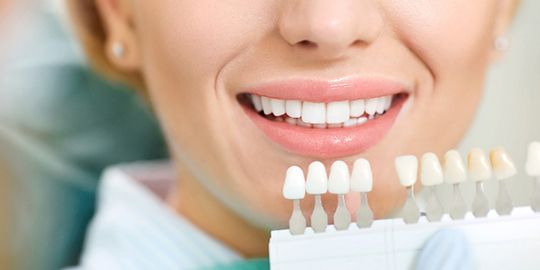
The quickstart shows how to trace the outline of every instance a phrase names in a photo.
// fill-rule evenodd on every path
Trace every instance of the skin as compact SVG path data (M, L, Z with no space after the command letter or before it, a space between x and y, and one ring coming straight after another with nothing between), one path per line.
M400 154L421 155L429 150L440 155L457 144L471 122L482 93L485 73L490 63L497 55L493 48L494 38L504 33L511 16L513 3L509 0L398 1L394 0L333 1L325 0L183 1L164 0L159 1L97 0L108 35L106 50L110 53L113 42L123 42L127 53L121 58L109 57L119 69L128 72L139 72L146 82L151 102L163 126L178 173L178 185L170 194L168 202L179 213L207 232L247 257L267 255L268 228L285 228L292 204L281 196L284 172L292 163L305 168L314 158L291 153L272 142L255 126L242 110L236 98L241 88L264 81L296 77L334 79L354 74L385 76L412 86L408 102L388 134L376 145L361 153L341 158L350 164L360 156L372 161L374 175L374 190L370 194L370 202L377 218L385 217L403 203L406 192L397 182L392 160ZM334 196L324 196L325 206L330 213L335 207ZM347 199L352 213L357 209L358 197L350 194ZM301 202L308 216L313 201L306 199ZM334 160L320 160L328 166Z

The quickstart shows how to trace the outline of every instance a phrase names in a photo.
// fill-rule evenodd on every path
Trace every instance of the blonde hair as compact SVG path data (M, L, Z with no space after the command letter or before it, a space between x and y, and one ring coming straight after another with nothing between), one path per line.
M136 72L124 72L115 67L106 54L106 48L107 34L98 9L94 0L67 0L66 3L74 29L80 41L92 67L98 72L107 78L116 81L124 83L134 88L143 95L146 96L145 85L140 73Z

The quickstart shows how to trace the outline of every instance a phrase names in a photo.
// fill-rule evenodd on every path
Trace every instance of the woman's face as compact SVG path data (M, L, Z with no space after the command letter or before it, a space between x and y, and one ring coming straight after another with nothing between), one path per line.
M159 1L134 1L130 2L131 32L128 36L136 46L132 51L131 64L140 71L146 82L151 100L168 138L172 154L186 171L214 196L247 219L284 224L290 213L290 202L282 198L281 191L286 169L293 164L305 169L313 160L320 160L329 168L334 160L345 160L350 166L359 156L368 159L372 164L374 175L374 187L369 199L377 217L385 216L402 203L406 193L396 178L393 159L402 154L443 153L459 141L472 119L481 96L486 69L493 55L492 44L507 18L509 5L506 1L488 0L477 1L461 0L434 1L360 0L331 1L327 0L231 0L223 1L209 0L187 1L163 0ZM348 201L352 214L356 209L359 197L349 194ZM252 100L257 104L260 97L267 112L257 112ZM325 196L329 211L335 204L332 196ZM306 199L304 209L309 212L310 199ZM267 103L265 97L276 99Z

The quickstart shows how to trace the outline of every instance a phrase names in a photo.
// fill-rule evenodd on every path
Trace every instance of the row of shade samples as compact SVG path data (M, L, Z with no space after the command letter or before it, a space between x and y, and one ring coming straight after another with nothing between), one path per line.
M509 215L514 207L506 186L508 181L517 173L516 166L503 147L490 149L489 156L480 148L470 149L465 160L456 149L448 151L441 162L435 153L426 153L419 158L413 155L395 157L394 165L400 184L407 192L407 198L399 215L406 224L417 223L421 214L414 195L414 188L418 179L427 193L424 216L431 222L439 221L445 212L434 190L437 186L445 183L452 185L452 200L448 214L453 219L463 219L468 208L462 195L460 184L469 181L474 182L476 190L472 204L472 214L476 217L485 217L491 209L483 187L485 181L496 180L499 186L494 209L500 215ZM282 194L287 199L293 201L293 209L289 224L289 229L292 235L303 234L308 223L302 212L300 202L307 194L313 196L314 202L313 210L309 220L312 230L317 233L324 232L328 225L328 215L324 209L321 195L328 193L337 196L337 206L333 213L333 222L336 230L346 230L351 223L351 216L344 196L352 192L360 194L360 203L356 212L356 225L361 228L370 227L373 221L373 213L369 204L368 195L373 189L373 175L369 160L361 158L353 162L351 171L346 162L339 160L333 162L328 173L324 164L319 161L312 162L307 169L307 176L299 166L290 166L286 173ZM531 200L531 207L536 211L540 211L540 142L534 142L529 145L525 169L528 175L536 179L537 190Z

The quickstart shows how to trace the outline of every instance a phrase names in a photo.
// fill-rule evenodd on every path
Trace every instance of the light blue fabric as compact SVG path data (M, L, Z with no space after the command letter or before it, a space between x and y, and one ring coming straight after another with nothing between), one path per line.
M0 152L9 162L9 166L15 175L14 203L18 230L13 232L12 247L19 256L20 269L56 270L64 266L74 264L78 258L87 224L94 212L95 192L99 177L106 166L128 161L166 158L165 146L157 122L141 100L131 91L120 85L108 82L91 72L74 42L61 26L54 14L39 9L26 11L36 13L20 33L18 44L6 53L8 66L0 71Z
M459 230L453 229L443 229L434 234L425 244L418 258L417 265L415 269L420 270L431 270L435 269L440 270L469 270L476 269L473 257L474 256L465 234Z
M262 266L268 268L267 260L244 261L241 256L225 245L214 239L180 216L165 204L163 194L174 185L174 178L169 165L158 163L139 163L134 165L125 165L113 168L107 170L99 189L98 211L91 224L81 260L81 264L76 270L106 270L111 269L134 270L156 269L165 270L198 269L258 269ZM162 195L158 195L161 190Z

